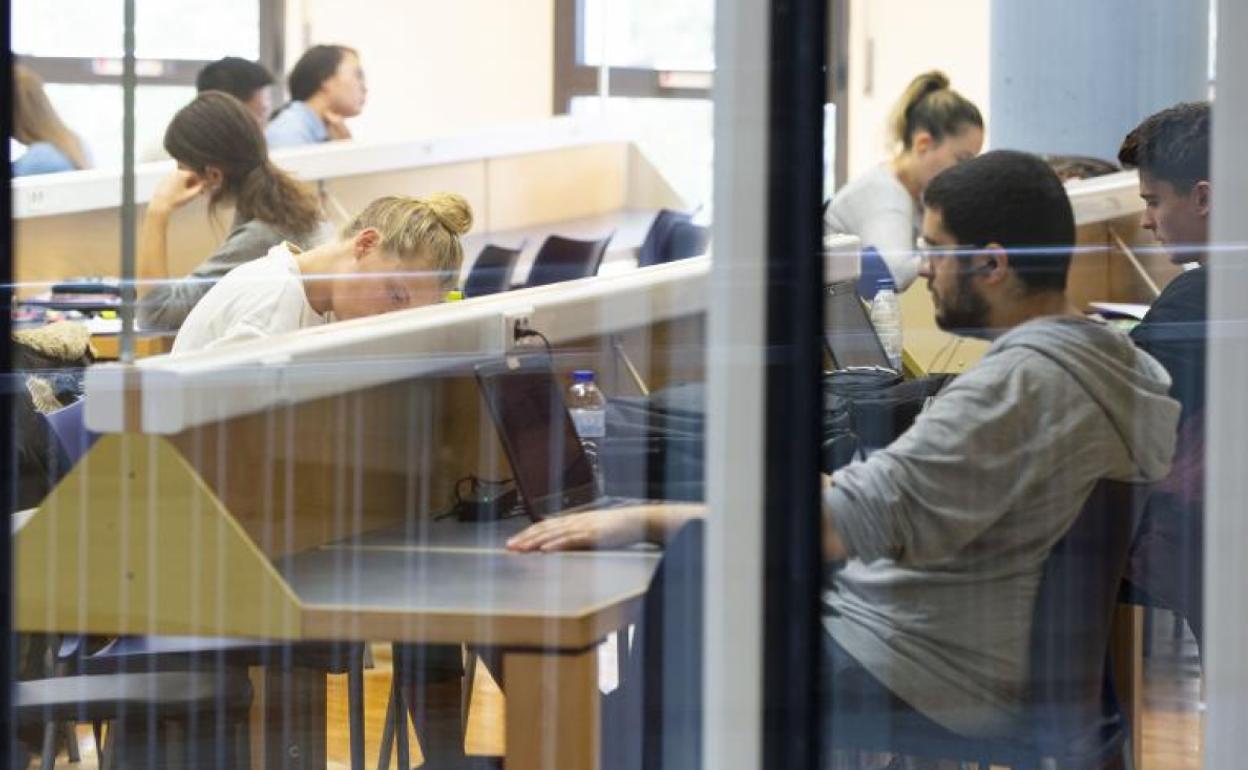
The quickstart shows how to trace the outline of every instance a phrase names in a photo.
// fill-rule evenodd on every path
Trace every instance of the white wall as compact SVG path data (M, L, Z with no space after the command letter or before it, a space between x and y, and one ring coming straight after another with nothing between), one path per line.
M309 43L341 43L360 50L370 92L364 114L350 122L354 135L364 140L446 135L551 116L553 80L553 0L287 0L287 59L289 68Z
M914 76L930 69L940 69L950 76L953 87L981 107L991 133L991 117L986 114L989 102L990 0L851 0L849 80L849 174L851 178L888 157L886 120L894 102Z

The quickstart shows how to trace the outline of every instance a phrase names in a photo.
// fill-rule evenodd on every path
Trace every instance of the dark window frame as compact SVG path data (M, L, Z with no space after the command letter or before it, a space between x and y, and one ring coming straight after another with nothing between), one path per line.
M47 83L63 84L122 85L122 57L54 57L22 55L15 58L37 74ZM276 87L283 91L285 44L284 46L285 0L255 0L259 8L259 30L260 62L274 74ZM194 86L198 72L211 60L189 59L140 59L138 65L137 82L139 86ZM160 74L144 74L145 67L159 65ZM107 63L107 71L98 71L97 62Z

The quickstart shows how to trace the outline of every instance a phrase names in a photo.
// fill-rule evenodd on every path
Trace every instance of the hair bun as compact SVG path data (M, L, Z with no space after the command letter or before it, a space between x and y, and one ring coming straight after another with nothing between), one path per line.
M461 236L465 234L471 229L473 222L472 210L467 200L458 194L450 193L434 193L421 200L445 228L453 234Z

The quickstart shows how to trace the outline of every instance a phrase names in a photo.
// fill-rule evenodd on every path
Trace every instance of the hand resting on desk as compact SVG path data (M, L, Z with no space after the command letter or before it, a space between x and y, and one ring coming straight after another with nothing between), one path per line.
M687 520L705 515L705 506L701 504L672 503L668 504L655 504L591 511L546 519L529 527L507 541L508 549L521 552L538 551L546 552L620 547L646 541L663 545Z

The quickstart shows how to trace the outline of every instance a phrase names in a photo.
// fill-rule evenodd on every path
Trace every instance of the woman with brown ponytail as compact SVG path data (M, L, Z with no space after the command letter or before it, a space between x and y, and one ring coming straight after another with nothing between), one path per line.
M271 248L286 241L305 247L315 246L332 234L325 223L316 194L270 163L265 138L254 118L239 100L222 92L205 91L175 115L165 133L164 148L177 161L178 169L159 183L147 207L140 232L137 260L139 325L146 329L177 330L198 301L232 268L265 255ZM223 244L187 277L170 281L167 251L167 229L172 213L203 193L209 197L210 214L223 204L233 205L235 219Z
M825 225L829 232L855 235L861 239L863 248L875 248L887 265L899 291L903 291L917 278L918 266L915 244L922 221L921 196L928 183L943 170L980 154L984 141L983 119L976 106L951 88L948 77L943 72L933 71L918 76L910 84L893 110L889 124L894 158L853 180L834 196L825 214Z

